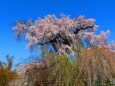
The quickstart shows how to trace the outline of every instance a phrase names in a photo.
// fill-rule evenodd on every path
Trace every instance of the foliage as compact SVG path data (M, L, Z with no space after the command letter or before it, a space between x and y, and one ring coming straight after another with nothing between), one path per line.
M0 60L0 86L9 86L9 83L14 80L18 78L18 74L16 73L17 72L12 70L13 66L13 57L11 57L8 55L6 56L7 60L7 64L6 62L1 62Z
M108 49L102 48L91 48L89 49L82 49L80 52L79 50L79 55L77 55L77 57L70 58L72 57L61 56L55 55L51 53L47 53L45 60L44 58L44 63L31 63L31 64L26 66L22 68L22 70L26 70L26 72L22 74L22 80L20 80L21 85L14 85L17 86L21 86L25 84L26 84L29 86L95 86L99 84L103 86L115 86L110 83L115 80L115 52L112 51ZM19 84L19 81L18 82Z
M85 49L81 52L78 62L79 75L84 77L83 78L84 82L88 85L86 86L93 86L97 83L101 83L103 85L108 84L106 83L113 81L111 80L115 80L115 52L110 51L109 49L99 48L93 48L89 49Z
M34 63L29 66L31 67L27 66L26 66L25 70L26 70L25 74L21 75L26 77L23 78L25 78L24 82L25 81L23 84L27 82L28 85L31 86L64 86L62 85L71 86L76 86L77 84L75 80L73 79L77 78L75 76L77 73L76 68L77 70L77 62L74 60L72 63L68 57L58 56L54 57L54 55L50 53L49 52L48 56L44 62L44 64L42 63Z

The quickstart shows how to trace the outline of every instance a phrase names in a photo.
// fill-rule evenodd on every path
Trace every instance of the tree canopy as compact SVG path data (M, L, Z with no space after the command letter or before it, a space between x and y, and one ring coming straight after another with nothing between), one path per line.
M76 44L76 40L80 40L78 41L85 47L101 47L110 48L115 48L115 46L114 44L108 45L108 41L107 40L109 31L105 32L102 31L100 34L101 35L95 35L95 31L98 29L98 25L95 24L95 20L91 18L87 19L86 19L82 16L77 17L79 18L73 19L72 19L68 16L62 15L61 18L58 18L54 15L49 15L42 19L41 18L35 21L32 20L32 19L24 21L16 21L16 25L13 29L17 32L16 33L17 38L23 37L28 40L28 42L26 47L30 49L37 49L38 47L38 45L46 45L50 46L51 45L58 54L64 54L68 52L70 53L74 51L74 45L72 44Z

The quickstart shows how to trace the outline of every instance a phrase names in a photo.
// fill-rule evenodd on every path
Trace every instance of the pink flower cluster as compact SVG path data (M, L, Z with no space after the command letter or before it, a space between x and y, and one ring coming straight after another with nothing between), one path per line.
M17 73L22 76L25 75L25 74L29 69L34 68L42 68L43 67L43 63L41 62L39 63L32 63L28 65L22 67L17 70Z
M76 19L72 19L67 16L67 17L63 15L62 16L61 18L58 18L54 15L48 15L43 19L39 19L34 22L33 22L30 20L26 21L26 23L24 22L17 21L16 27L12 28L16 31L17 37L24 36L28 41L28 42L26 47L31 49L32 48L37 48L39 44L41 45L46 44L50 44L55 43L58 49L57 50L58 53L65 53L65 50L68 48L69 51L72 51L73 47L73 46L78 38L85 41L85 40L89 39L89 43L91 46L106 47L110 48L112 47L108 45L107 41L108 33L110 31L105 32L101 32L101 34L100 35L96 35L95 36L94 31L96 31L98 27L95 23L95 20L90 18L89 19L85 19L85 18L81 16ZM70 44L65 43L67 44L63 43L65 42L66 39L69 43Z

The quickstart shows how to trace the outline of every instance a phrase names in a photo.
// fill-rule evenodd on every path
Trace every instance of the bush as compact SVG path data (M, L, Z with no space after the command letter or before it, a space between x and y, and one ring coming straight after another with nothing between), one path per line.
M0 61L0 86L9 86L9 83L14 80L18 78L18 74L16 73L17 72L12 70L13 64L13 57L10 57L8 54L6 57L7 59L7 63L3 62Z

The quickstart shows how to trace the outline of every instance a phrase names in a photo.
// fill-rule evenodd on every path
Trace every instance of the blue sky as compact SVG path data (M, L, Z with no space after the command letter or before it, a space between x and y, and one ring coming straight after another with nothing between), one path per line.
M70 15L71 18L75 18L79 16L80 15L84 15L86 19L87 18L92 18L96 19L96 24L100 25L99 32L103 30L104 31L108 30L108 28L111 32L110 35L109 40L115 40L115 0L0 0L0 59L3 60L4 60L5 55L8 54L15 56L15 63L20 61L20 58L24 58L30 56L30 54L29 50L25 49L26 43L25 41L19 42L16 41L14 35L13 30L12 32L12 27L14 27L13 22L17 20L21 20L28 19L32 18L33 19L43 18L45 16L49 14L54 14L59 17L61 13L64 13L66 15ZM39 55L39 50L38 53Z

